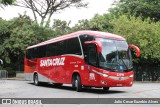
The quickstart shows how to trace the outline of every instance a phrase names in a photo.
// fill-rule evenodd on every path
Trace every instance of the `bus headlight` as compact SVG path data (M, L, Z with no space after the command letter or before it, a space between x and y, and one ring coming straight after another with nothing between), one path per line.
M134 75L133 74L128 77L132 78Z
M107 74L103 74L104 77L108 77L108 75Z
M95 70L92 70L93 72L102 76L107 77L110 75L104 74Z

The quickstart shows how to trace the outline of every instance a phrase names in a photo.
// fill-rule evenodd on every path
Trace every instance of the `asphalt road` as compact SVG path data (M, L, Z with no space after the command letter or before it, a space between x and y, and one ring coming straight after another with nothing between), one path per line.
M35 86L32 82L28 81L10 80L0 80L0 98L160 98L160 83L133 83L135 84L131 87L116 87L110 88L110 90L108 92L101 89L94 89L96 88L88 89L83 89L83 91L81 92L76 92L73 88L72 90L71 85L64 85L60 87L55 87L55 86L50 84L46 84L39 86ZM69 107L73 107L69 105L60 105L62 106ZM82 105L80 106L86 107L88 105ZM160 105L152 105L157 107ZM99 105L105 107L107 107L104 105ZM149 107L151 106L147 105L145 106ZM94 107L95 105L91 106Z

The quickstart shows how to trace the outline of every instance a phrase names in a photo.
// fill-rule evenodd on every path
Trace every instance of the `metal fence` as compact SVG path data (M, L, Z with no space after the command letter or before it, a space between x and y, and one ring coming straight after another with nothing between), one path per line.
M0 79L7 79L8 77L8 71L4 70L0 70Z
M160 81L160 66L150 66L144 65L146 66L134 66L134 72L135 70L134 74L135 76L134 77L135 81Z

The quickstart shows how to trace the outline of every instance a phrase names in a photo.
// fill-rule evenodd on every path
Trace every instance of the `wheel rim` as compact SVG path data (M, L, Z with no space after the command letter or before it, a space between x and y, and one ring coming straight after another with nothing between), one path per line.
M75 80L75 85L76 89L78 86L78 82L79 81Z
M35 84L38 84L38 77L39 76L35 75Z

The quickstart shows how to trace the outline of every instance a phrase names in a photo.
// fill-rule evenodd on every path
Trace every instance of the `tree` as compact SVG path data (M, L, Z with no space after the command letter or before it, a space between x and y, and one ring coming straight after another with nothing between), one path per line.
M18 1L16 5L18 6L27 8L32 10L36 23L38 23L37 16L37 15L40 16L41 20L40 25L42 25L43 26L45 22L45 18L46 19L46 23L45 26L49 26L48 25L52 16L55 12L59 12L67 8L74 7L80 8L81 7L85 7L89 4L82 2L85 0L21 0L19 3Z
M160 47L160 39L159 34L160 36L160 29L159 31L160 26L160 22L153 22L148 18L143 21L141 17L136 17L138 18L132 17L134 16L128 18L128 16L123 15L118 18L118 19L116 18L111 21L111 23L113 26L113 31L116 35L117 34L124 36L130 44L134 44L138 46L141 50L141 55L140 59L138 63L141 62L139 63L146 65L144 64L154 65L159 64L160 60L160 51L159 53Z
M74 25L71 29L72 33L73 32L80 30L90 30L91 28L89 23L90 21L86 19L82 19L84 20L79 20L77 24Z
M95 14L95 15L92 19L88 20L87 19L83 20L81 20L77 23L79 24L76 24L73 28L72 26L72 31L83 30L88 30L101 31L112 32L112 26L109 21L112 19L111 15L110 14L98 15L100 14Z
M14 0L0 0L0 3L6 5L10 5L14 3L16 1Z
M115 7L111 9L110 10L111 13L118 14L124 14L122 15L127 14L128 16L133 15L131 16L135 15L136 17L141 16L142 16L142 20L143 19L150 17L152 21L156 21L155 22L160 20L160 14L159 16L160 12L160 4L159 0L118 0L120 1L116 1L114 5L115 5Z
M0 0L0 7L3 8L2 4L3 5L5 5L5 6L13 4L16 0Z
M2 19L0 19L0 37L3 39L0 39L0 54L1 58L4 62L4 67L9 67L15 70L23 70L23 64L24 54L27 47L41 42L48 39L52 37L54 37L54 33L51 29L40 26L30 19L31 18L25 15L20 15L19 17L6 21Z
M64 34L67 34L71 32L71 28L69 27L70 23L71 22L62 21L58 19L54 19L52 29L54 32L54 36L57 37L55 36L60 36Z

